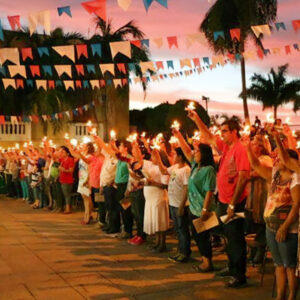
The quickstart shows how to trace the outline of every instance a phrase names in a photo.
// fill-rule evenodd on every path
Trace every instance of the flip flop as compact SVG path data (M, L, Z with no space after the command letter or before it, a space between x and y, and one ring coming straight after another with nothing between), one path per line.
M198 265L192 265L193 268L196 272L201 273L208 273L213 272L214 268L212 266L208 268L204 269L203 269Z

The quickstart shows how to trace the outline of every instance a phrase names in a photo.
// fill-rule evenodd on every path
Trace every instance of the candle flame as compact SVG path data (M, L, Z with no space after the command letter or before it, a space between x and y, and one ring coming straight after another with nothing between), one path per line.
M78 144L78 140L76 139L71 139L70 141L71 145L73 145L75 148Z
M113 130L110 131L110 136L112 140L116 139L116 132Z
M88 120L87 124L85 124L89 127L92 127L92 123L91 120Z
M192 100L186 108L186 110L195 110L196 109L195 104Z
M180 123L176 120L174 120L171 126L171 128L173 128L177 130L181 129L180 128Z

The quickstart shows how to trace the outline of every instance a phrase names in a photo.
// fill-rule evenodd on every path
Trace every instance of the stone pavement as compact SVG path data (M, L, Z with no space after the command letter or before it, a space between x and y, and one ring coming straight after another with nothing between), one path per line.
M6 300L15 299L68 299L72 300L83 299L190 299L224 299L260 300L271 299L271 294L273 278L273 267L268 264L264 283L264 287L260 287L260 275L255 268L249 268L249 287L238 290L224 289L222 280L214 279L213 274L203 274L195 273L191 265L197 261L184 264L173 264L167 260L168 254L152 254L145 245L136 247L112 237L108 237L93 225L85 226L80 225L82 213L75 213L71 215L56 214L43 210L34 210L20 200L7 199L2 196L0 200L0 299ZM225 256L220 254L214 257L216 263L219 267L225 264ZM168 236L168 249L175 248L176 241ZM199 254L194 250L193 259L199 259Z

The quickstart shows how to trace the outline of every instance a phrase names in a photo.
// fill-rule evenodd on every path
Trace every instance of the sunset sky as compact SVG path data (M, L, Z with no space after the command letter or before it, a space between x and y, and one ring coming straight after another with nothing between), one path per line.
M125 12L118 5L118 0L107 0L107 16L111 18L116 29L132 19L136 20L137 24L150 40L151 59L155 61L160 60L177 60L183 58L188 58L212 56L212 52L208 47L196 44L188 49L185 42L185 38L187 34L197 33L200 24L206 12L214 1L200 0L168 0L168 10L155 1L151 6L147 14L142 0L132 0L131 7ZM238 114L242 112L242 104L238 96L241 90L240 66L228 64L224 67L205 72L185 78L169 79L149 84L146 100L139 84L132 84L130 91L131 108L142 108L148 106L153 106L166 101L173 102L181 98L200 100L203 95L210 97L209 112L214 113L225 112L229 114ZM51 25L52 29L58 26L63 27L65 31L78 31L88 36L94 35L95 29L92 18L81 6L79 0L53 0L49 1L43 0L16 0L12 1L0 0L0 17L4 28L9 28L6 16L21 15L21 23L25 25L28 13L44 10L51 10ZM292 29L291 20L299 19L300 0L279 0L277 22L285 22L288 30L278 32L274 30L271 37L266 38L264 42L265 48L272 48L281 47L281 53L272 55L263 60L253 59L247 61L247 79L255 72L267 73L271 67L277 68L278 66L286 63L290 64L289 74L291 79L299 75L300 65L300 52L292 50L292 54L286 55L282 47L300 42L300 31L297 33ZM72 19L65 15L58 17L56 7L70 5L73 17ZM179 49L169 49L166 40L168 36L178 36ZM256 104L258 102L249 101L252 118L261 112L260 106ZM151 42L151 38L161 37L165 38L163 47L159 49ZM290 107L279 111L282 118L291 112ZM294 122L300 123L300 117L295 117ZM165 67L164 73L170 73ZM249 45L248 50L252 49L253 45Z

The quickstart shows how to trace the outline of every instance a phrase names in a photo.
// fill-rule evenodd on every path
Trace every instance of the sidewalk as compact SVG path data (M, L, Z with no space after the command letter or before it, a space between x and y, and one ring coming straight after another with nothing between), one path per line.
M249 268L249 287L238 290L224 289L222 280L214 279L214 274L198 274L193 270L192 265L195 261L185 264L173 264L167 260L168 253L160 254L152 254L145 245L138 247L131 246L127 242L108 237L93 225L83 226L79 223L83 214L77 213L70 215L55 214L42 210L34 210L20 200L6 199L1 195L0 200L0 299L6 300L15 299L56 299L68 299L72 300L83 299L149 299L153 300L164 299L217 299L232 300L236 299L251 300L260 300L271 299L271 293L273 280L272 267L268 264L263 289L260 285L260 275L255 268ZM218 255L213 258L218 266L224 265L225 255ZM168 249L175 248L176 242L168 237ZM199 255L193 247L193 258L199 259Z

